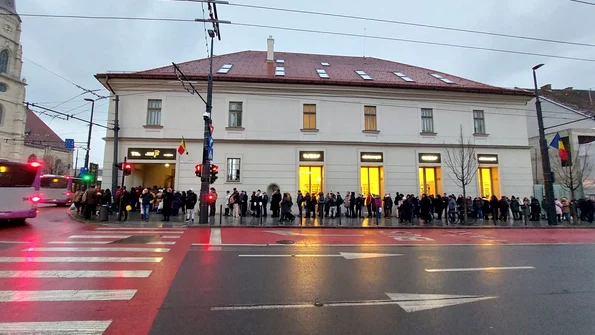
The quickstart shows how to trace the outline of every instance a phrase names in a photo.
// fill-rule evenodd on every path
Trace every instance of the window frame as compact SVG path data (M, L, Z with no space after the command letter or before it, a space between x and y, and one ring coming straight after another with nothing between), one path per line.
M242 101L229 101L228 104L228 128L242 128L243 126L243 118L244 102ZM231 109L232 104L236 104L240 106L240 110L233 110L232 112L232 107ZM236 119L236 125L232 124L232 114L236 115L235 121ZM237 114L239 114L239 121L239 125L237 122Z
M377 112L377 108L376 106L368 105L364 105L364 131L378 131Z
M4 125L3 124L4 118L4 106L0 104L0 126Z
M4 50L0 51L0 73L8 73L10 53L8 49L2 49Z
M305 130L318 130L317 125L317 104L313 103L303 103L302 106L302 129ZM306 110L306 106L311 107L313 106L314 110ZM306 118L308 115L308 122L306 122ZM313 116L313 125L311 124L312 118Z
M226 182L229 183L241 183L242 174L241 169L242 159L243 158L234 156L235 157L227 157L226 160ZM232 179L236 171L233 170L237 170L237 179ZM237 160L237 169L234 169L235 165L234 159L235 160Z
M483 135L487 134L486 124L485 119L485 111L483 110L474 109L472 112L473 116L473 120L474 134L478 134ZM478 131L477 122L481 122L482 131ZM482 116L478 117L476 113L476 112L480 112Z
M434 112L433 114L434 109L432 108L421 108L421 114L420 112L421 118L421 132L424 133L435 133L434 120ZM425 120L429 120L429 123L431 127L431 129L426 129L425 126ZM427 112L428 110L431 114L430 116L424 115L424 112Z
M145 126L162 126L162 122L163 100L161 99L148 99L147 104L147 113ZM158 115L158 123L151 123L151 112L153 112ZM151 102L159 102L159 108L151 107ZM158 114L155 112L158 111Z

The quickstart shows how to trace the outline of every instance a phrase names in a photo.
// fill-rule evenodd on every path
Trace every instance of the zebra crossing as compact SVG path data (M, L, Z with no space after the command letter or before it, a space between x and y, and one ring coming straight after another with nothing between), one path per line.
M92 230L81 232L61 240L55 240L25 248L14 248L10 251L0 250L0 302L5 303L4 311L10 311L12 304L36 304L51 304L59 309L62 303L79 304L84 309L87 304L114 304L133 300L143 280L149 279L152 274L161 268L158 264L162 262L167 254L184 233L186 228L144 228L100 227ZM43 319L6 321L0 318L0 334L103 334L121 315L105 308L108 318L86 315L84 320L70 320L70 315L64 314L64 320L47 321ZM118 283L124 280L132 281L125 285L115 284L110 287L110 283ZM145 241L145 237L149 239L145 242L134 242L138 239ZM134 240L130 242L120 240L130 238ZM70 282L58 281L55 279L67 280ZM94 307L90 313L96 314Z

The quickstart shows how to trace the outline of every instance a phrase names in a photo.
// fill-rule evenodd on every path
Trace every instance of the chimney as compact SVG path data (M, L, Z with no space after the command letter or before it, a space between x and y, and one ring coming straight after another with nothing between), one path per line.
M546 90L551 91L552 89L551 84L548 84L541 87L542 90Z
M267 40L267 62L273 62L274 60L274 40L271 34Z
M563 90L569 91L572 91L573 89L573 87L568 87Z

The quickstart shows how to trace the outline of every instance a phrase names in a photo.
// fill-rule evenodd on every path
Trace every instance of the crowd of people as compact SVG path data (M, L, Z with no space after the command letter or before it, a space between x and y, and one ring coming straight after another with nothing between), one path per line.
M398 218L399 223L413 223L414 219L419 219L426 223L436 220L449 222L448 218L455 213L461 215L466 205L469 217L486 221L505 222L512 220L538 221L546 217L545 201L540 202L534 197L489 197L467 197L451 195L429 195L423 194L419 197L412 194L405 195L397 192L394 197L390 194L385 194L382 198L378 195L347 192L310 193L298 191L295 202L289 192L282 193L278 190L272 192L271 196L261 190L253 191L250 197L246 191L239 191L235 188L231 191L226 191L224 210L224 216L239 217L267 217L270 209L271 218L277 218L281 222L295 220L293 209L297 206L297 217L334 219L343 216L349 218ZM119 221L128 220L128 212L140 211L142 221L149 221L150 214L154 212L163 216L162 221L169 221L172 216L184 215L184 222L194 222L199 200L198 195L191 189L187 191L175 191L170 188L160 188L156 186L151 188L133 187L129 190L125 187L118 187L116 193L113 197L109 189L99 190L93 186L88 189L84 187L73 194L73 208L87 219L96 214L97 206L106 205L109 209L113 200L116 205ZM586 196L576 201L563 197L555 200L557 223L572 222L571 214L576 213L581 221L593 222L595 213L595 200ZM211 188L208 195L209 215L214 216L216 212L217 194L215 189Z

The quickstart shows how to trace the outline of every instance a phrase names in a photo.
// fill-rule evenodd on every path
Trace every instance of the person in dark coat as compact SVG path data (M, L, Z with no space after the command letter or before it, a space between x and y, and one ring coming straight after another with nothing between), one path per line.
M384 217L387 218L391 217L392 215L392 211L393 203L392 196L391 198L390 194L386 194L383 200L384 202Z
M492 195L489 204L490 202L490 207L492 214L492 218L494 222L495 226L497 222L499 217L498 215L498 211L500 206L499 202L496 196L494 195Z
M501 219L503 222L507 222L509 218L508 215L510 207L508 200L505 196L502 196L500 201L499 203L500 215Z
M171 188L167 188L169 189L164 190L162 194L162 198L163 206L161 213L164 217L162 221L169 221L170 219L172 207L173 197Z
M270 217L275 217L273 218L279 217L280 205L282 198L280 193L278 189L272 194L271 199L270 209L272 212L272 216Z
M178 216L180 208L182 207L181 193L180 192L176 192L173 196L172 207L172 211L171 215L174 216Z
M263 192L262 195L262 205L263 217L267 217L267 208L269 201L269 197L266 192Z

